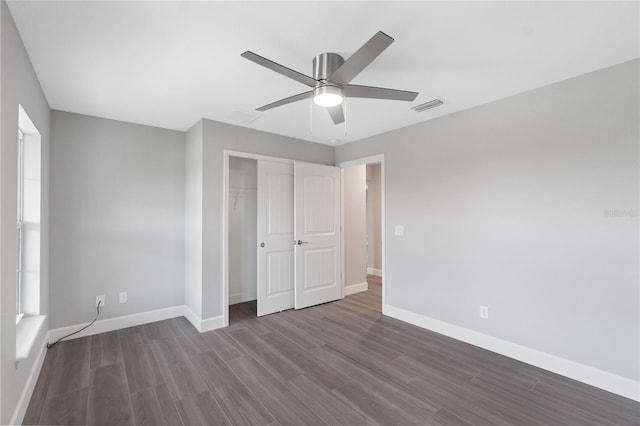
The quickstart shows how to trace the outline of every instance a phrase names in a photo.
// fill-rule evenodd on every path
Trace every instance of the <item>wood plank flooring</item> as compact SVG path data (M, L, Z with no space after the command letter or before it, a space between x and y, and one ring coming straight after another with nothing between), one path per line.
M369 290L332 303L297 311L288 311L256 319L254 302L231 306L229 328L199 334L184 317L64 342L49 350L24 420L24 424L254 425L362 425L366 424L495 425L640 425L640 404L632 401L382 315L380 280L370 275Z

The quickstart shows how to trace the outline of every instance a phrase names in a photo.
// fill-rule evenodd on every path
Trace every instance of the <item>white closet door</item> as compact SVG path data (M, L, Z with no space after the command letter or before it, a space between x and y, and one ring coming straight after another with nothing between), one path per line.
M258 220L257 229L258 235L257 296L257 315L260 316L289 309L294 307L294 243L293 165L289 164L258 160L257 214Z
M297 242L295 249L295 308L298 309L335 300L341 298L340 217L340 168L297 162L294 164L295 186L294 196L295 202L295 238Z

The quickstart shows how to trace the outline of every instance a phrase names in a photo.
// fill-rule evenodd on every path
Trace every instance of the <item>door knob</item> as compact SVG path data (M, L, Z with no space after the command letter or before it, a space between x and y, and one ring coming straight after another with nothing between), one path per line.
M309 242L298 240L297 240L296 244L299 245L306 244Z
M261 242L260 245L261 248L264 248L265 247L265 243L263 242Z

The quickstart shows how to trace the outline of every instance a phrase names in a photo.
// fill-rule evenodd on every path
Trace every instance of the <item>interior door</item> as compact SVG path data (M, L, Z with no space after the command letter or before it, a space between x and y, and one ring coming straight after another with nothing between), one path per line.
M260 316L289 309L294 307L294 224L293 214L294 210L293 197L294 182L293 175L293 164L282 163L258 160L257 213L258 250L257 261L257 315Z
M315 164L295 162L294 169L295 241L295 308L298 309L335 300L341 298L340 211L340 168Z

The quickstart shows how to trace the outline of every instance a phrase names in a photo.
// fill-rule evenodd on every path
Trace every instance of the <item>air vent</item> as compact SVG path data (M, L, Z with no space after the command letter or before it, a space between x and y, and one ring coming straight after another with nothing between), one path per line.
M444 101L440 99L437 98L422 104L415 106L411 108L417 112L422 112L426 110L440 106L444 103Z

